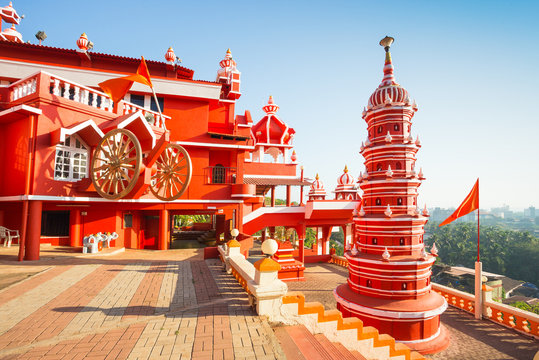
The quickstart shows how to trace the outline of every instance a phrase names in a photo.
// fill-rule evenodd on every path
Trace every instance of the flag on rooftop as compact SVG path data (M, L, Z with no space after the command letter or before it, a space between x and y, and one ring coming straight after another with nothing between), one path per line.
M461 204L455 211L455 212L451 215L439 225L440 227L448 224L460 217L464 216L475 210L479 208L479 180L478 178L475 184L471 191L464 200Z
M121 101L130 89L134 81L148 86L153 89L153 85L150 76L144 57L143 56L141 62L135 74L113 79L107 80L98 84L104 93L105 92L111 98L114 103Z

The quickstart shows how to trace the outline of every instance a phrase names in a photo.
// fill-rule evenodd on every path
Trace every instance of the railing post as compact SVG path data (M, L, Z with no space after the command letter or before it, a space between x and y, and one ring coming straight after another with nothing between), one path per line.
M282 297L287 293L288 289L287 285L282 281L278 279L278 272L281 268L280 264L270 258L265 258L255 262L255 276L254 281L249 281L248 286L250 293L253 295L258 315L264 315L269 317L270 319L279 316L282 303Z
M482 263L478 261L476 262L475 263L475 318L477 319L481 319L482 317L482 310L483 306L482 295Z

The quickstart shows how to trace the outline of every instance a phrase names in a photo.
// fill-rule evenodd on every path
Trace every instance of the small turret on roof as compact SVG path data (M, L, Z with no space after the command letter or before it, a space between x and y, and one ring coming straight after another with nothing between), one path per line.
M13 7L11 2L9 2L9 5L4 7L0 8L0 15L1 19L7 23L19 25L21 18Z
M355 185L355 180L353 176L349 174L346 164L343 173L337 180L337 185L335 189L335 200L357 200L358 196L357 191Z
M323 182L320 179L318 174L316 174L315 180L311 185L309 193L308 192L309 201L318 200L325 200L326 193Z
M15 25L14 23L11 27L5 30L0 33L0 39L3 40L12 42L23 43L22 35L17 31L16 30Z
M237 65L235 61L232 57L231 49L227 49L224 59L219 62L220 68L217 73L217 77L216 82L223 84L223 89L221 93L221 99L235 100L241 96L240 87L240 81L241 73L237 69Z
M174 65L177 59L177 58L172 47L169 47L166 53L165 54L165 59L169 64Z

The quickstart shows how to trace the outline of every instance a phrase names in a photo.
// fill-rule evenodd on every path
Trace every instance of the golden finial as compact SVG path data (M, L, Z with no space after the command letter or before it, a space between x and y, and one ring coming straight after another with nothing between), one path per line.
M229 47L226 52L227 53L229 53L230 55L231 51Z
M347 165L345 165L344 172L345 173L349 172L348 171Z

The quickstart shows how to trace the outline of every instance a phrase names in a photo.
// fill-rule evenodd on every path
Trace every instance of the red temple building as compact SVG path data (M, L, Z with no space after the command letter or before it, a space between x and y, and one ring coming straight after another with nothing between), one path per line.
M383 80L370 98L362 117L367 123L368 138L361 148L361 153L365 159L365 172L360 176L359 183L363 192L361 209L355 218L355 235L352 249L345 254L349 264L349 276L347 282L335 289L334 294L340 311L346 316L358 317L367 325L374 326L381 332L389 334L398 341L424 353L439 351L448 345L449 338L440 323L440 316L448 306L446 300L430 288L431 267L435 260L434 254L427 254L423 241L424 226L428 220L427 208L422 212L417 204L418 188L424 178L422 173L415 170L416 154L421 146L419 140L414 140L411 134L412 118L418 108L405 89L396 82L389 48L394 39L386 37L380 44L385 47L386 55Z
M98 232L117 232L119 236L112 246L139 249L166 249L170 246L173 215L192 214L210 214L217 239L235 227L243 232L243 217L263 205L264 195L270 192L274 203L276 186L287 186L287 203L290 204L291 187L310 185L310 181L297 176L297 156L293 149L294 130L275 114L278 108L271 97L264 109L266 116L255 124L249 111L236 116L234 107L241 94L241 75L229 49L220 63L215 82L195 80L193 70L180 66L172 47L165 54L165 62L147 61L156 98L148 86L135 83L121 102L114 103L97 85L106 80L134 74L141 61L137 59L93 52L93 45L86 34L74 39L75 49L64 49L26 43L15 29L21 19L11 5L0 9L2 20L11 26L0 33L0 130L2 134L0 151L0 224L10 229L20 229L22 241L20 259L38 260L40 243L58 245L81 246L84 236Z

